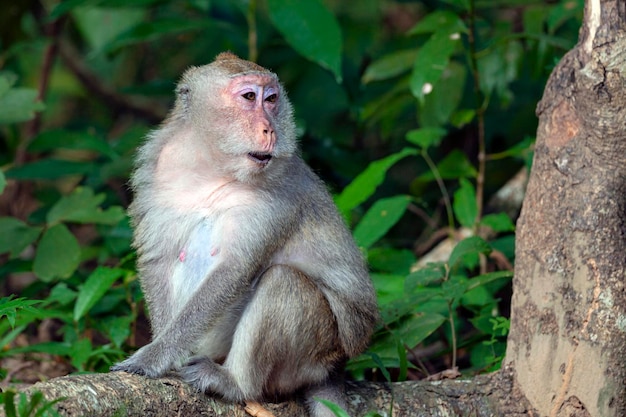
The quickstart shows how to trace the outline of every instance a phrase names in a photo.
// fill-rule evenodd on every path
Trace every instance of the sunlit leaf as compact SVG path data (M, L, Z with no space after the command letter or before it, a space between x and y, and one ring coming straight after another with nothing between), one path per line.
M437 147L447 132L444 128L431 127L430 128L422 128L409 131L406 136L407 141L423 149L427 149L430 147Z
M351 182L336 199L335 201L341 213L346 217L351 210L365 201L374 193L376 189L383 181L388 170L398 161L410 155L416 155L419 153L414 149L407 148L399 152L388 156L382 159L370 163L368 167Z
M77 321L85 315L102 297L110 288L114 282L125 274L124 269L119 269L102 267L98 267L87 279L83 286L80 288L78 296L74 309L74 321Z
M368 248L386 234L390 228L394 226L402 216L411 200L410 197L401 195L376 201L363 217L354 230L354 237L357 243L361 247Z
M416 346L424 340L440 327L447 320L444 316L434 313L415 313L402 323L396 332L402 339L408 347L412 348Z
M460 188L454 193L453 208L454 213L457 220L461 225L468 228L472 228L475 224L478 214L477 210L478 210L474 185L464 177L459 180Z

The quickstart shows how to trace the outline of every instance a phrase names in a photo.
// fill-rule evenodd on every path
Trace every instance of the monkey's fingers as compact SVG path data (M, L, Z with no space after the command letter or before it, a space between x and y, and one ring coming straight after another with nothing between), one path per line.
M275 417L273 413L265 409L260 403L253 401L246 401L245 410L247 413L254 417Z

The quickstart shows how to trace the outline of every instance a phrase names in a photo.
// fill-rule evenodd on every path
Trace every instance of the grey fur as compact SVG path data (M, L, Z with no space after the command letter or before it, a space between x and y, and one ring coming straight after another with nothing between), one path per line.
M271 160L263 169L251 169L245 154L254 151L241 115L220 107L220 93L237 74L228 73L230 68L251 67L245 74L259 74L265 81L277 76L245 61L220 62L220 56L213 64L188 70L179 84L177 104L160 128L151 133L138 153L137 166L131 181L136 197L129 211L133 222L141 283L151 315L153 341L111 369L158 377L174 369L200 390L215 393L233 401L256 400L286 395L302 390L342 403L341 391L333 377L348 358L356 356L365 349L377 317L375 294L363 259L324 185L297 154L292 108L276 79L279 101L268 117L277 134ZM311 402L310 411L318 417L331 415L325 407ZM216 182L209 196L202 195L202 186Z

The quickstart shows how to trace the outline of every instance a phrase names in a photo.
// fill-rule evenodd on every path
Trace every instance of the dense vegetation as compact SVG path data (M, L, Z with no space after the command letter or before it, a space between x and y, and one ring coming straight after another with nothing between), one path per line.
M583 0L528 1L522 0L325 1L95 0L41 1L28 0L5 5L0 20L0 262L0 318L0 376L10 381L30 381L74 371L103 371L149 338L130 242L132 233L124 210L132 197L126 185L135 149L149 129L165 116L177 78L187 66L205 64L221 51L230 50L275 71L286 86L295 108L303 156L327 182L368 261L378 293L382 319L368 352L348 365L354 377L397 380L421 378L457 366L466 374L497 369L504 352L514 248L514 224L520 204L497 194L513 177L529 168L536 125L534 110L552 66L576 42L583 6Z

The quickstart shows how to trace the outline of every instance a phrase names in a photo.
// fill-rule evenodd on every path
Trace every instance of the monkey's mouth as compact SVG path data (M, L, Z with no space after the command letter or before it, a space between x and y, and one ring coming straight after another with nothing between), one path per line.
M270 161L272 159L272 155L268 153L254 152L249 152L247 157L257 164L263 167L267 165Z

